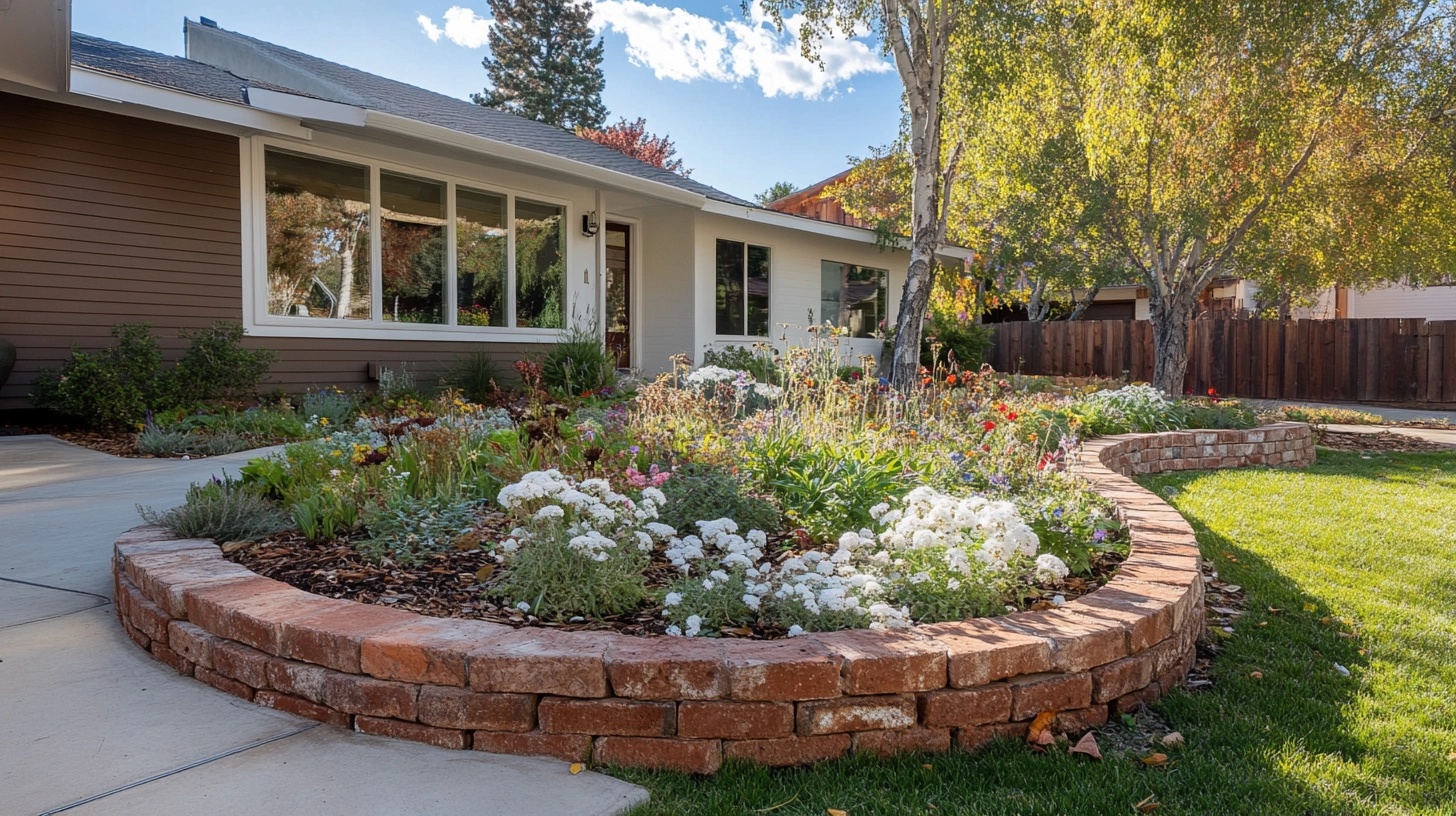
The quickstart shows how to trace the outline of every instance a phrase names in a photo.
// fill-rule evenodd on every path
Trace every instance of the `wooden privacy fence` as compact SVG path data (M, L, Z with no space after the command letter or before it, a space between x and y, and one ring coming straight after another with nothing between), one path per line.
M1289 400L1456 404L1456 321L1428 321L1418 318L1309 320L1285 321L1238 318L1195 319L1190 329L1189 364L1184 390L1200 395L1212 388L1220 395ZM989 358L997 370L1048 375L1128 377L1142 381L1151 380L1154 366L1153 335L1149 321L1055 321L994 324L995 341Z

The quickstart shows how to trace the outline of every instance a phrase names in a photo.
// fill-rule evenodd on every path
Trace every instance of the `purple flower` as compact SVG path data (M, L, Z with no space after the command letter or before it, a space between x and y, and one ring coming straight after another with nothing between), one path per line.
M629 453L636 456L640 451L640 447L636 445L632 445L629 449Z
M1107 538L1107 534L1106 530L1098 528L1100 529L1095 530L1092 537L1095 542L1103 542Z

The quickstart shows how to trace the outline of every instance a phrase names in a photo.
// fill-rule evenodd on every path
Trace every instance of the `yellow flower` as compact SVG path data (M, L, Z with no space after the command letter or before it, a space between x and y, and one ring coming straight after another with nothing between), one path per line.
M321 426L326 426L330 424L328 417L321 417L319 421Z

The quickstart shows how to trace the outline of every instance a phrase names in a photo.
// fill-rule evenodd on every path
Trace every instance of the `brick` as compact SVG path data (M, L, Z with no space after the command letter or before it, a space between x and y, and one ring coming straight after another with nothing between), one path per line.
M136 526L124 532L115 540L114 549L118 556L126 552L144 552L151 551L147 545L158 543L168 544L178 541L169 530L159 525L146 524ZM187 540L188 543L202 540Z
M608 697L609 690L604 658L606 649L613 637L599 632L570 632L522 629L473 647L466 662L470 687L476 691L534 693L586 698Z
M1016 675L1045 672L1052 669L1052 643L1045 638L1010 629L987 619L935 624L919 627L920 632L933 638L945 647L948 659L948 684L955 688L978 687Z
M221 558L214 545L211 552L186 551L163 557L148 555L144 561L133 561L129 566L129 574L137 576L133 579L142 593L165 610L174 618L186 618L185 593L187 589L218 585L257 578L256 574L242 566Z
M360 660L361 644L367 636L414 622L420 617L412 613L375 605L329 599L328 605L313 612L283 621L279 630L280 656L317 664L348 673L361 673Z
M1126 649L1129 654L1136 654L1169 637L1173 633L1174 603L1166 597L1160 598L1150 597L1144 593L1120 588L1138 586L1128 582L1117 587L1107 586L1065 605L1086 618L1102 622L1122 629L1126 639Z
M345 728L352 728L351 719L349 715L303 699L269 690L256 692L254 703L308 719Z
M927 691L946 687L947 680L947 647L938 641L908 632L889 630L850 630L810 636L827 650L844 658L841 673L843 694L864 695Z
M1104 704L1091 706L1086 708L1063 711L1058 713L1052 727L1055 733L1062 733L1072 737L1079 737L1086 732L1106 725L1108 718L1108 706Z
M590 734L596 736L673 736L676 732L676 705L670 702L640 701L615 698L603 699L578 699L550 697L541 700L536 712L541 730L547 733Z
M214 646L222 640L188 622L174 620L168 626L168 644L180 655L197 665L212 668L212 655Z
M1003 682L975 689L940 690L929 692L921 696L921 722L927 727L969 727L1006 721L1010 719L1012 694L1010 686Z
M975 751L998 739L1004 740L1025 741L1029 728L1030 722L1017 722L986 725L963 729L956 729L955 734L955 746L963 750Z
M914 696L906 694L856 697L846 697L829 700L802 702L797 707L797 733L804 736L870 730L885 730L913 727L917 721L917 703Z
M194 669L194 677L219 690L246 700L252 700L254 695L254 689L244 684L220 674L212 670L199 666Z
M724 657L726 643L715 639L700 639L663 637L619 639L612 644L605 656L607 671L614 695L621 697L663 700L711 700L726 697L728 692L728 672Z
M324 700L324 687L326 678L336 673L323 667L272 657L267 664L268 685L273 689L291 695L300 697L321 704Z
M510 628L481 621L419 617L414 622L365 636L361 644L360 667L362 672L380 679L461 687L467 686L467 656L476 645L507 633Z
M117 600L128 623L146 635L151 640L166 644L168 635L167 628L172 619L162 609L144 597L134 584L123 576L118 582L121 593Z
M952 728L912 728L895 730L865 731L852 734L852 750L858 753L865 753L883 757L907 753L930 752L945 752L950 749L952 741Z
M183 593L188 619L210 633L226 639L238 641L271 654L279 654L279 627L282 621L304 615L338 602L318 597L270 579L258 577L249 579L187 588Z
M171 667L181 675L190 676L193 672L195 664L159 641L153 640L149 646L149 650L156 659Z
M468 748L469 732L434 727L395 719L373 717L361 715L354 718L354 729L361 733L407 740L431 745L442 748L461 750Z
M553 757L568 762L586 763L591 760L592 737L587 735L547 734L537 731L525 733L510 733L475 731L473 737L473 750L504 754Z
M262 652L242 644L220 639L214 646L212 651L213 667L218 673L239 681L255 689L265 689L269 687L267 672L269 661L274 659Z
M417 702L417 719L423 724L455 729L526 732L535 729L536 698L532 695L479 693L457 688L426 685L422 687Z
M666 770L697 774L711 774L717 772L722 764L723 754L720 742L715 740L692 740L619 736L606 736L595 739L593 754L594 761L600 765Z
M1111 716L1119 716L1139 710L1155 701L1159 698L1161 690L1157 684L1153 683L1143 688L1124 695L1112 701L1109 705L1109 712Z
M419 691L419 686L391 681L384 681L361 676L336 673L325 675L323 686L323 704L340 711L353 714L361 714L373 717L412 720L416 718L416 702Z
M133 641L139 647L145 651L150 651L150 638L139 630L123 620L123 628L125 632Z
M1089 673L1073 674L1044 674L1015 678L1008 682L1012 691L1012 705L1011 718L1016 721L1032 719L1041 712L1085 708L1091 704L1092 681Z
M1022 633L1047 639L1051 644L1053 669L1063 672L1078 672L1127 656L1127 638L1122 628L1105 621L1059 609L1043 612L1024 612L1002 618L994 619L994 623Z
M1150 665L1150 673L1155 677L1164 673L1172 668L1186 650L1182 648L1178 639L1169 639L1151 648L1145 653Z
M743 760L763 765L779 767L802 765L826 761L844 756L851 748L851 736L847 734L828 734L813 736L796 736L773 739L724 742L723 751L725 758Z
M1140 654L1102 666L1093 668L1089 673L1092 680L1092 703L1105 703L1149 684L1153 678L1152 659L1146 654Z
M840 695L842 657L831 653L820 644L799 637L780 641L737 641L725 645L730 697L737 700L768 701L793 701L832 698Z
M679 704L677 714L677 732L679 736L689 738L716 738L742 740L786 737L793 733L795 722L794 705L787 703L723 701L685 701Z

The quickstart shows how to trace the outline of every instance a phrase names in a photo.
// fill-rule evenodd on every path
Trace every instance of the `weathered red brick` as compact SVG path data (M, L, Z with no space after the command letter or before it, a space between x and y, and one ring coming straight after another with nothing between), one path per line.
M268 684L272 689L318 703L324 703L324 686L326 678L337 673L319 666L277 658L271 658L267 665Z
M144 597L135 585L123 576L118 581L120 593L117 600L127 621L134 627L145 634L152 641L159 641L165 646L168 636L168 625L172 619L159 607Z
M221 558L216 547L212 546L212 552L189 551L163 556L149 555L144 559L137 559L129 565L128 575L135 575L134 581L143 594L175 618L186 618L185 591L190 588L217 585L256 578L256 574L242 566Z
M250 579L187 588L183 593L188 619L210 633L252 646L270 654L279 654L279 628L282 621L307 614L337 602L307 593L271 579L259 577Z
M254 702L260 705L278 710L308 719L345 728L352 728L351 719L349 715L303 699L269 690L256 692Z
M244 684L204 667L199 666L194 668L193 676L205 683L219 690L247 700L252 700L254 695L254 689Z
M1102 726L1108 722L1108 706L1104 704L1091 706L1086 708L1062 711L1057 714L1052 727L1054 733L1062 733L1074 737L1080 737L1083 733Z
M154 640L149 644L149 650L154 657L183 675L192 675L195 664L161 642Z
M325 676L323 686L323 704L340 711L353 714L361 714L373 717L412 720L416 719L417 708L416 703L420 687L415 685L339 673L331 673Z
M1107 621L1092 619L1074 612L1058 609L1042 612L1025 612L994 619L994 623L1022 633L1047 639L1051 642L1053 668L1063 672L1078 672L1125 657L1128 653L1126 636L1122 628Z
M952 730L948 728L912 728L892 730L864 731L852 734L852 750L858 753L866 753L884 757L906 753L923 752L944 752L950 749L952 741Z
M696 774L713 774L721 767L723 756L721 744L716 740L698 740L621 736L605 736L595 739L593 754L594 761L600 765L681 771Z
M536 698L532 695L480 693L458 688L427 685L422 687L417 702L417 717L420 722L430 725L455 729L526 732L535 729Z
M621 698L598 699L580 699L548 697L541 700L537 709L537 715L541 730L548 733L590 734L597 736L672 736L676 731L676 704L669 702L626 700Z
M913 727L917 721L917 702L912 694L836 698L828 700L802 702L797 707L797 733L804 736L870 730L884 730Z
M274 659L260 651L236 642L220 640L212 647L213 669L223 675L239 681L255 689L265 689L269 687L267 672L269 661Z
M380 606L346 601L330 600L329 605L311 613L283 621L280 627L280 656L322 665L348 673L360 673L361 644L366 637L417 621L420 617L412 613Z
M795 722L794 705L787 703L723 701L684 701L678 705L677 720L677 734L689 738L718 738L740 740L785 737L793 733Z
M472 648L468 658L468 677L471 688L477 691L535 693L587 698L607 697L609 693L605 662L605 650L615 637L598 632L570 632L522 629L487 641Z
M463 687L467 684L467 657L472 648L510 631L509 627L480 621L421 617L411 623L366 636L361 644L360 665L362 672L380 679Z
M947 681L947 647L935 639L900 630L847 630L810 636L828 651L844 658L841 672L843 692L848 695L860 695L914 692L945 688Z
M1110 716L1119 716L1123 714L1132 713L1157 700L1161 693L1161 689L1155 682L1143 688L1133 691L1114 700L1109 705Z
M779 641L735 641L724 645L729 677L729 694L735 700L772 701L792 701L830 698L840 696L842 658L830 652L821 645L800 637Z
M473 737L473 749L480 751L516 755L553 757L568 762L586 763L591 760L592 737L588 735L560 734L547 734L537 731L527 733L476 731Z
M723 748L724 758L744 760L764 765L781 767L808 764L836 759L846 754L851 746L851 735L842 733L811 736L795 736L772 739L724 742Z
M606 667L614 695L621 697L662 700L710 700L726 697L728 692L728 673L724 658L725 644L720 640L667 637L657 638L617 638L605 654Z
M1008 682L1012 691L1012 707L1011 716L1013 720L1029 720L1041 712L1085 708L1091 704L1092 681L1089 673L1074 674L1044 674L1014 678Z
M382 718L361 715L354 718L355 730L361 733L407 740L449 749L462 750L468 747L469 732L434 727L396 719Z
M1089 673L1092 679L1092 702L1097 703L1105 703L1149 684L1153 679L1152 661L1146 652L1102 666L1093 668Z
M936 624L919 627L920 633L932 637L947 650L949 685L956 688L979 687L1011 676L1049 671L1052 667L1052 643L1045 638L1009 629L986 619Z
M1140 592L1129 592L1113 586L1107 586L1066 605L1088 618L1106 622L1110 626L1120 626L1125 632L1128 653L1136 654L1169 637L1173 631L1174 605L1169 600L1150 597Z
M150 638L139 630L123 620L123 630L142 650L150 651Z
M168 625L168 644L180 655L198 665L212 669L212 653L215 644L222 640L188 622L174 620Z
M1010 719L1012 693L1009 684L997 683L992 685L971 689L952 689L932 691L921 696L921 721L928 727L969 727L1006 721Z
M963 750L974 751L998 739L1018 741L1024 741L1029 730L1030 722L1015 722L985 725L955 730L955 746Z

